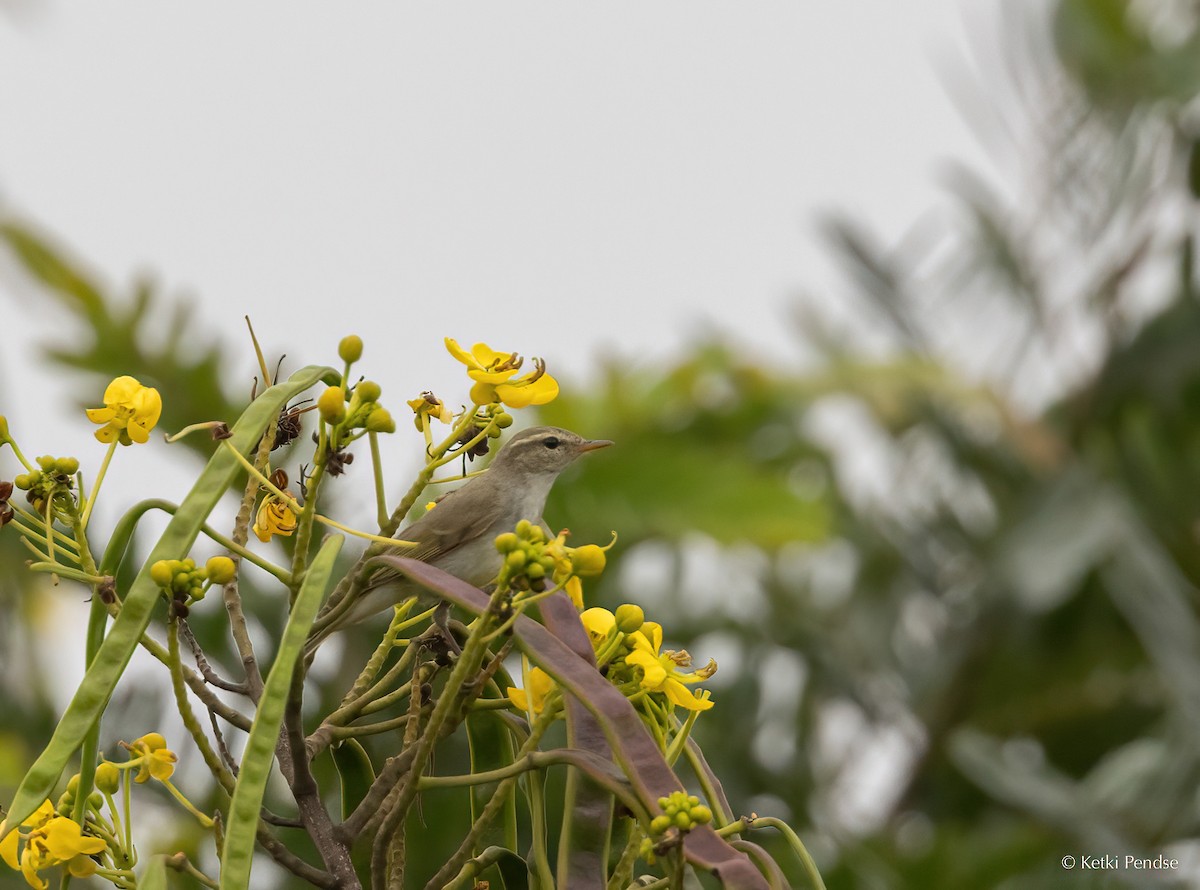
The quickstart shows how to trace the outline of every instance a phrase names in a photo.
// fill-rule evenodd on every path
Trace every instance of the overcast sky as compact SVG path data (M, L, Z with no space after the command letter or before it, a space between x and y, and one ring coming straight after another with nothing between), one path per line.
M367 371L397 403L427 386L459 400L460 372L440 347L443 335L543 356L569 379L609 352L664 361L706 325L726 331L768 359L795 353L786 307L801 290L836 300L814 222L823 211L845 211L893 239L938 200L938 160L981 156L944 83L971 53L964 32L987 26L976 5L965 23L961 0L861 0L855 3L782 2L532 3L187 4L143 2L17 5L0 23L0 202L44 225L114 288L127 289L136 274L150 269L167 290L196 296L204 322L240 338L242 314L251 313L269 348L286 349L296 364L331 361L337 337L354 330L367 338ZM53 334L53 316L9 290L0 296L9 334L0 357L0 409L27 429L48 390L30 387L29 344ZM91 428L72 414L75 436Z

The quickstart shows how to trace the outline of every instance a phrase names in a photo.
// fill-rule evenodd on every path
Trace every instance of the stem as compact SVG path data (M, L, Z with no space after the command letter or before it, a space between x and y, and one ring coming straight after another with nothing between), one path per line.
M378 525L382 528L387 522L388 518L382 462L378 442L378 433L370 432L368 436L372 460L376 496L377 516Z
M823 880L816 865L804 844L794 830L786 823L779 819L772 817L757 817L744 820L749 828L772 827L779 831L784 837L803 866L806 876L814 890L826 890Z
M229 794L233 792L236 782L210 744L190 705L185 687L179 643L179 618L172 613L168 622L168 655L172 686L177 708L185 726L214 777Z
M195 816L202 826L207 829L211 829L214 823L212 819L200 811L168 780L162 780L161 783L182 806Z
M110 444L97 475L80 521L81 526L85 531L94 505L109 467L112 458L119 443L119 439L114 439Z

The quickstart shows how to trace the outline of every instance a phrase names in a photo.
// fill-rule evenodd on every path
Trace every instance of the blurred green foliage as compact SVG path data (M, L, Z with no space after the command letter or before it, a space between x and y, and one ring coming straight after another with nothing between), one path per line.
M1200 870L1200 597L1200 319L1194 262L1200 42L1200 3L1131 4L1122 0L1059 0L1046 20L1019 20L1004 36L1016 106L1000 110L1027 126L1011 200L980 177L959 172L952 181L959 212L939 241L888 253L846 223L828 230L861 302L850 333L807 316L808 346L823 358L814 371L783 370L714 339L671 368L614 363L543 410L542 419L615 439L619 446L560 481L546 514L587 542L620 532L611 567L588 599L608 607L635 597L695 658L719 657L714 709L696 730L734 805L798 823L833 888L1145 887L1146 875L1062 870L1063 855L1168 852ZM33 276L97 335L77 348L57 347L50 359L104 378L128 372L189 396L163 425L175 429L193 420L186 404L225 405L219 346L181 361L169 335L148 351L140 330L149 298L144 292L127 305L104 294L25 227L9 221L0 236ZM55 718L16 631L33 613L29 589L10 567L0 594L6 621L0 710L0 795L5 795ZM206 649L231 657L220 621L212 614L193 624ZM431 796L422 807L426 823L462 820ZM885 358L856 348L863 329L891 343ZM260 620L278 621L281 604L248 598ZM0 557L12 568L22 559L10 536L0 536ZM115 702L120 709L154 709L143 695ZM324 684L326 699L347 680L341 675Z

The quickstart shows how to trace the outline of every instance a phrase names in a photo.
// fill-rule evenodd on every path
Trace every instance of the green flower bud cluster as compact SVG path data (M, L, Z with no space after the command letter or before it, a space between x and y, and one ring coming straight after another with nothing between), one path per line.
M150 569L151 579L170 597L177 614L186 617L188 606L204 598L210 584L228 584L236 575L236 567L232 559L222 556L217 556L208 560L204 567L198 567L193 559L173 560L161 560L153 564Z
M351 433L356 430L375 433L390 433L395 431L396 425L389 411L379 404L381 386L373 381L365 380L358 383L349 394L340 386L330 387L323 392L317 403L322 419L342 432ZM349 436L345 441L351 441L358 436Z
M79 469L79 460L72 457L57 458L49 455L37 457L38 469L26 474L17 475L13 480L13 486L27 492L26 498L38 513L44 512L46 503L59 493L74 489L74 475Z
M68 781L67 788L57 801L56 810L61 816L71 816L77 797L80 780L79 774L75 774ZM97 810L103 805L103 799L100 793L94 791L88 798L89 807Z
M713 813L709 807L701 803L699 797L690 795L683 791L676 791L667 796L658 798L658 804L662 812L650 821L650 836L642 841L639 852L640 857L651 865L656 862L656 854L662 852L668 841L667 834L671 832L686 833L696 826L707 824L713 819Z
M543 529L527 520L521 520L517 525L514 532L503 533L495 539L495 546L504 557L499 580L500 584L524 590L544 590L547 577L552 576L555 566L555 559L547 550L547 540Z
M477 417L480 426L486 426L488 438L497 439L502 435L502 431L510 427L513 422L513 417L505 409L502 403L497 402L487 407L485 411Z

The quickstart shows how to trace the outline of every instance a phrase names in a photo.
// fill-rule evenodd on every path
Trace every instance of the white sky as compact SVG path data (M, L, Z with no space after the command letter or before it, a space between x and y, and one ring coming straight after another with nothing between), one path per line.
M368 340L366 373L381 381L394 406L427 386L457 401L461 372L440 347L444 335L545 356L553 370L582 375L603 353L666 360L706 325L728 332L766 357L796 355L786 307L800 290L823 290L833 278L812 224L820 211L845 210L893 240L937 200L937 161L981 157L942 81L968 53L960 0L861 0L855 3L782 2L532 3L185 4L141 2L18 4L0 22L0 202L41 222L115 288L127 290L136 273L151 269L168 291L196 295L203 320L237 338L248 311L268 346L290 353L290 365L331 360L338 337L355 330ZM30 345L53 334L53 316L14 293L0 276L0 300L8 333L0 358L0 409L26 430L51 393L31 384ZM30 443L31 452L71 450L55 443ZM78 437L87 424L61 411Z

